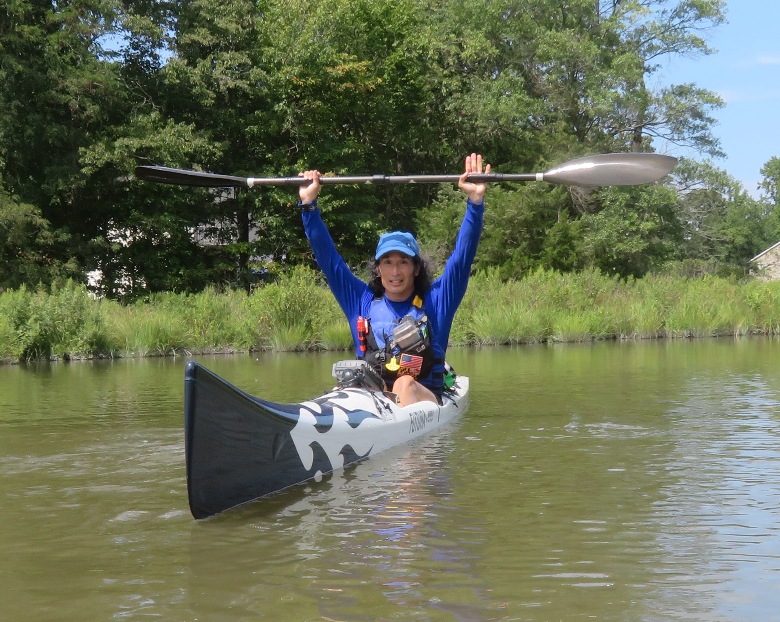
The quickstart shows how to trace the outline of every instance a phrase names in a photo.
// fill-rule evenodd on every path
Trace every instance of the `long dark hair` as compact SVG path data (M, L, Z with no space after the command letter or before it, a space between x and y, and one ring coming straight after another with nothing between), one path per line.
M429 269L426 261L418 256L414 256L413 261L417 274L414 280L414 293L422 299L431 287L431 281ZM376 297L381 297L384 293L384 288L381 282L381 278L376 269L379 264L379 259L374 262L374 278L369 282L369 286Z

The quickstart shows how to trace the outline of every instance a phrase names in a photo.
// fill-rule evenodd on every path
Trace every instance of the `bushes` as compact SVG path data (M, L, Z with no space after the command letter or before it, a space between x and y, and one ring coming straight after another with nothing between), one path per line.
M91 297L85 287L70 282L47 291L22 289L0 293L0 362L45 358L163 355L261 349L288 350L322 349L346 350L352 347L350 330L341 311L318 273L299 266L276 282L256 290L251 296L235 291L220 292L212 288L195 295L159 294L129 306ZM744 283L717 277L695 279L667 276L648 276L643 279L623 281L592 270L576 274L539 270L520 280L502 281L495 270L475 274L454 323L449 342L455 346L492 345L604 339L677 338L757 334L780 334L780 283L753 281Z
M21 360L23 353L23 349L20 341L18 332L11 322L11 318L5 315L0 307L0 363Z
M341 324L345 324L344 316L330 292L322 283L319 274L306 267L298 266L277 282L256 290L248 302L248 313L255 323L256 333L255 346L277 350L301 350L322 348L326 339L333 344L343 341L343 336L333 331L332 324L337 317Z
M117 306L109 301L98 301L91 298L84 286L68 281L64 285L54 286L49 293L42 290L33 292L24 287L0 295L0 357L5 359L24 360L40 358L65 357L75 354L91 356L100 353L110 353L115 346L106 321L108 307Z

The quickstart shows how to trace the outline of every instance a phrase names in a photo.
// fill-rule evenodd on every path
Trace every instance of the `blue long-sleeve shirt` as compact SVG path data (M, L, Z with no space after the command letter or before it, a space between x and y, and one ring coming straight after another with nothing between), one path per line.
M433 281L422 302L427 315L433 349L435 358L444 360L452 324L456 311L466 292L471 268L476 252L483 225L483 204L475 204L468 200L466 212L457 237L455 247L447 261L442 275ZM356 356L360 355L356 321L359 316L369 317L371 303L375 296L368 284L354 275L338 252L318 209L302 211L305 232L318 264L325 275L329 286L346 317L352 333ZM411 299L407 302L397 303L387 300L389 306L399 312L399 319L409 307ZM441 390L441 381L420 380L434 390Z

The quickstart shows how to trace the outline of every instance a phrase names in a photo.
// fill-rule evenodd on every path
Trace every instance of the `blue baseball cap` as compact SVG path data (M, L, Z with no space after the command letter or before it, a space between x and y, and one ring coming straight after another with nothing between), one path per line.
M411 257L419 256L419 248L415 239L411 233L398 231L394 231L380 235L376 251L375 258L377 260L388 253L395 251L399 252Z

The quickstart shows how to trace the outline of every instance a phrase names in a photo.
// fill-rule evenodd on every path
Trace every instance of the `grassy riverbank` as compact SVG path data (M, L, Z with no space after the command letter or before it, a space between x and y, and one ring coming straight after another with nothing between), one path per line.
M35 359L185 355L199 353L262 350L294 351L312 349L349 350L351 337L339 308L317 273L300 268L278 282L257 290L253 295L211 290L195 295L159 294L142 303L124 306L112 301L92 299L84 288L70 283L50 293L23 289L0 294L0 361L7 363ZM538 272L522 280L502 283L495 274L481 273L474 276L450 334L452 346L588 341L607 339L682 338L758 334L780 334L780 283L742 282L717 278L689 279L659 276L624 282L593 272L570 274Z

